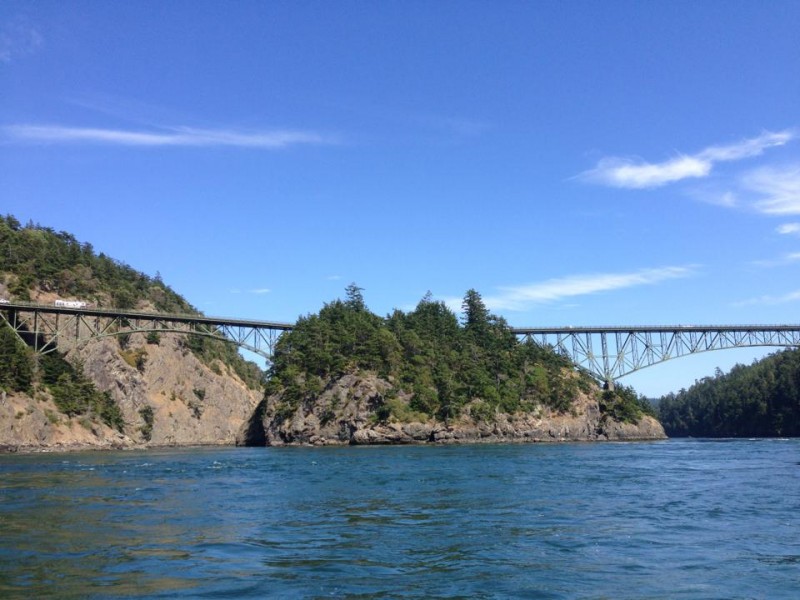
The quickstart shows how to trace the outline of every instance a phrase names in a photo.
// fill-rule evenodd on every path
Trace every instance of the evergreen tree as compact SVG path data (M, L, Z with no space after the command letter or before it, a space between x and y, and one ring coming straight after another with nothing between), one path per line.
M349 308L360 311L366 310L366 305L363 298L362 291L363 293L363 288L358 287L355 283L350 283L346 289L346 304Z
M393 383L393 394L411 396L406 404L395 399L381 409L381 419L422 414L448 422L470 405L470 414L489 419L498 412L512 413L543 405L561 411L568 411L580 389L589 390L594 384L586 377L573 372L569 361L558 356L551 350L518 341L505 321L490 314L476 291L470 290L465 298L465 318L463 327L456 316L444 303L435 301L428 293L410 314L397 310L384 319L367 310L356 284L347 287L347 300L327 303L319 313L301 318L292 330L281 337L274 353L266 395L279 394L282 399L277 413L288 418L301 403L310 402L333 380L347 373L369 371Z
M32 352L22 343L8 326L1 326L0 331L0 387L9 391L26 392L30 391L33 378Z
M677 394L669 394L661 398L658 403L659 418L669 436L729 437L800 436L800 349L773 354L750 366L737 365L727 375L716 369L714 377L707 377L695 382L688 390L683 389Z

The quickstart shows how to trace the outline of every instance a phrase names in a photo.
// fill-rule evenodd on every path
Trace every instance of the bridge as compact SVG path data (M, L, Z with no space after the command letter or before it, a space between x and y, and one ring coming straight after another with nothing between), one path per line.
M0 323L4 322L9 325L19 338L38 353L45 354L56 350L59 338L65 338L78 347L92 339L138 333L167 333L194 334L230 342L270 360L278 339L283 332L291 330L293 326L287 323L211 317L199 315L154 313L114 309L44 305L24 302L5 302L0 305Z
M642 369L673 359L697 353L743 347L800 347L800 325L678 325L674 326L638 326L510 328L518 339L551 348L570 359L580 368L608 387L613 387L615 381ZM288 323L179 314L152 313L112 309L55 306L21 302L3 302L0 306L0 323L5 322L23 341L37 352L44 354L56 350L59 338L68 338L74 345L81 345L92 339L136 333L158 332L201 335L233 343L270 360L280 335L294 327Z

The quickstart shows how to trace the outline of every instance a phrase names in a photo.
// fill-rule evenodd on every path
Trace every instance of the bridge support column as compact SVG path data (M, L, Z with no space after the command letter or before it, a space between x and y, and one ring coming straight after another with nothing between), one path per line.
M612 391L612 393L615 389L615 384L612 378L607 378L603 386L603 389L608 391Z

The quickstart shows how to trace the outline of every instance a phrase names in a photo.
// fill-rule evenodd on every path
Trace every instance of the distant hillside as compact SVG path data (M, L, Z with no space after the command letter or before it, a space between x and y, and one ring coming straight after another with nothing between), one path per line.
M659 417L669 436L717 437L800 437L800 349L775 353L750 366L737 365L727 375L718 370L715 376L702 379L688 389L662 397L658 403Z
M591 378L575 370L571 362L548 349L518 341L504 320L489 313L476 290L465 294L463 324L445 305L426 296L410 314L397 311L384 319L368 311L359 288L351 284L345 301L330 302L317 314L300 319L293 330L278 341L262 408L266 443L391 443L440 441L605 439L622 436L614 427L624 422L630 425L625 436L646 437L663 435L662 428L643 412L646 407L629 389L602 393ZM643 420L647 426L638 431L637 427Z
M11 215L0 219L0 291L5 288L9 299L28 301L54 297L84 300L101 307L130 308L167 313L200 314L194 307L162 281L160 275L151 277L101 253L95 254L92 244L79 242L72 234L31 223L24 226ZM186 338L188 349L208 364L218 359L235 370L240 377L255 389L261 386L262 373L255 364L243 360L233 345L222 343L200 336Z
M0 448L122 446L142 443L165 444L233 444L243 425L249 420L262 394L263 374L256 364L244 360L233 345L201 336L161 333L121 335L75 346L66 334L57 352L39 357L24 345L9 327L1 327L0 338ZM157 276L150 277L104 255L95 253L90 244L78 242L73 235L32 224L22 226L13 216L0 217L0 298L50 303L59 298L86 301L101 307L133 308L148 311L197 314L196 310Z

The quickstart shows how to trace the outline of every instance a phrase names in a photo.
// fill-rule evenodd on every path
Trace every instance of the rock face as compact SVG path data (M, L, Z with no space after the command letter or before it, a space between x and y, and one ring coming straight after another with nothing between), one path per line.
M161 334L159 344L147 344L143 334L130 335L126 351L121 350L116 337L94 341L76 352L85 373L101 391L108 391L121 408L125 423L123 434L86 415L71 418L61 413L45 393L40 391L32 398L22 395L0 395L0 450L53 450L87 448L116 448L137 446L192 445L232 445L242 433L262 397L262 391L249 389L236 374L219 360L209 367L184 348L179 335ZM138 353L140 368L130 365L125 353Z
M134 440L101 423L82 418L69 418L62 414L51 400L40 395L34 398L19 394L10 395L0 392L0 452L32 450L112 449L136 445Z
M383 403L391 384L372 375L348 374L329 385L315 401L301 405L289 414L282 410L279 396L266 398L262 419L264 440L267 445L334 445L435 443L440 444L465 443L593 441L610 440L654 440L666 438L662 426L652 417L644 416L638 424L615 422L602 416L596 398L583 395L576 399L571 414L558 414L542 409L535 413L508 415L498 413L492 421L474 421L466 411L459 419L446 424L434 421L401 423L377 421L376 411Z

